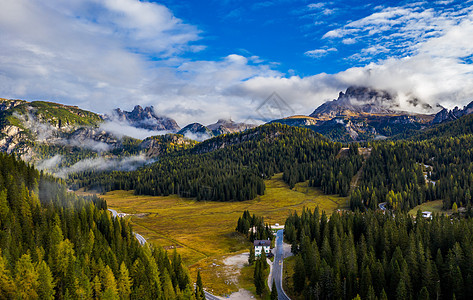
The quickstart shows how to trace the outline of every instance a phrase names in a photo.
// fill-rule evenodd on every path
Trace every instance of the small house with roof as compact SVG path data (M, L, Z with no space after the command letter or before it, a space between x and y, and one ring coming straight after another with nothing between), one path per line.
M271 241L269 240L255 240L254 242L255 256L260 256L262 252L263 250L267 256L270 252Z
M433 218L432 217L432 212L428 211L423 211L422 214L423 217L429 219Z

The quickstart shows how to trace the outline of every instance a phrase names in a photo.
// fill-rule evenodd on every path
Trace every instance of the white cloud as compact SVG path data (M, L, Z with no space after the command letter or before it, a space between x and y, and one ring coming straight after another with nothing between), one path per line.
M320 74L301 78L294 76L288 78L278 77L258 77L250 79L238 86L240 94L249 94L262 100L269 91L277 91L297 113L309 114L316 107L326 101L336 98L339 92L352 85L365 86L388 90L392 92L399 92L401 108L409 111L426 112L418 107L414 108L407 103L408 97L416 97L428 103L433 107L437 104L452 108L457 105L465 105L473 100L473 65L464 63L461 57L473 56L473 19L468 19L463 21L458 25L445 30L444 34L436 38L432 38L418 47L418 53L414 55L400 58L393 57L360 67L351 68L335 74ZM368 48L365 52L387 51L383 48Z
M330 53L331 52L335 52L338 50L335 48L329 48L327 49L318 49L307 51L304 54L307 56L314 58L319 58L324 56Z
M43 160L36 163L36 168L39 170L48 170L56 168L61 162L62 160L62 156L58 154L48 159Z
M81 160L73 165L69 167L65 167L58 170L59 171L54 172L56 176L64 178L68 175L72 173L82 172L87 170L104 171L116 170L121 171L131 171L136 169L146 164L154 162L155 160L150 159L141 153L140 155L136 155L122 158L110 158L102 157L86 159Z
M419 45L433 38L440 37L448 30L459 25L463 21L470 17L473 7L457 8L453 10L446 9L444 10L439 9L437 10L432 7L425 7L420 3L396 7L392 7L380 8L370 15L361 19L352 21L341 27L328 31L323 35L323 39L328 39L334 41L341 39L343 44L352 44L356 41L362 41L367 44L366 48L361 50L360 54L369 54L368 48L382 48L389 49L391 56L403 56L416 54L418 50ZM367 57L369 59L375 58L379 51L372 51L373 56ZM354 55L353 58L358 59L360 55Z
M317 3L312 3L307 5L307 8L311 10L323 8L325 4L321 2Z
M357 58L377 62L333 74L320 74L304 77L283 74L273 69L276 63L267 62L251 53L246 56L231 53L214 61L194 61L182 58L182 53L202 50L206 46L195 44L199 39L199 29L182 21L163 5L137 0L79 0L61 1L5 0L0 11L0 96L10 98L45 99L73 104L95 111L106 112L118 107L128 110L137 104L154 106L159 113L174 118L182 127L191 122L212 123L221 118L231 118L238 121L260 118L255 110L274 90L281 95L297 114L308 114L325 101L335 99L339 92L350 85L363 85L400 91L405 96L414 95L433 104L438 102L446 106L465 104L473 99L472 66L461 59L472 54L473 40L471 8L439 12L414 6L379 8L371 15L327 32L324 36L330 47L306 51L307 56L318 58L352 44L365 42L367 46L360 50ZM152 133L105 123L102 129L115 130L114 134L124 134L143 138ZM324 4L312 3L304 9L325 10ZM384 57L373 60L381 52ZM337 41L342 43L338 48Z
M171 132L166 131L156 131L139 128L134 127L129 124L125 122L113 121L106 121L100 125L100 130L112 133L114 135L120 138L127 136L132 137L138 139L144 139L151 136L163 135Z
M342 40L342 43L346 45L349 45L354 44L358 41L354 38L346 38Z

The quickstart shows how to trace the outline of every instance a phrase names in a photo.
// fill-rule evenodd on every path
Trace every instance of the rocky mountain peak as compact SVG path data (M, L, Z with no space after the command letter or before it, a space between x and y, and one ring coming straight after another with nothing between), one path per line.
M469 114L473 113L473 101L466 106L462 109L461 109L456 106L454 109L450 110L446 109L447 108L442 108L442 110L436 114L432 122L433 124L437 124L448 121L452 121L462 117Z
M180 128L175 120L164 116L158 116L155 112L154 106L149 106L144 108L140 105L136 105L131 112L120 110L122 109L118 108L113 111L113 116L108 119L117 119L120 121L126 121L135 127L149 130L160 131L166 131L175 132L179 130Z
M330 119L334 117L344 116L348 116L356 114L393 114L399 111L400 106L396 97L387 91L374 89L367 87L356 87L352 86L347 89L345 93L340 92L338 98L332 101L327 102L318 107L310 116L318 118Z
M256 127L257 126L249 124L243 123L237 123L230 119L219 119L216 123L208 125L207 128L211 130L214 134L214 135L218 135L222 134L239 132L244 131L248 129Z

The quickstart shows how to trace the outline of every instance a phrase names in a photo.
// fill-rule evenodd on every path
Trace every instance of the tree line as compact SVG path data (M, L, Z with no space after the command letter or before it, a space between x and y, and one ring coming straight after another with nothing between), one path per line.
M286 221L285 239L292 245L296 258L292 280L295 293L301 295L306 299L352 299L359 295L363 299L469 299L473 293L473 218L453 218L435 214L431 220L423 218L420 211L415 218L403 213L396 213L395 217L388 213L384 214L379 211L333 213L330 218L316 209L313 211L305 210L299 215L295 213L291 214Z
M134 235L129 222L124 219L110 217L105 200L95 197L80 197L68 192L66 186L60 181L37 171L31 166L11 156L0 153L0 299L165 299L195 299L195 295L189 274L181 262L180 257L175 251L170 258L164 249L140 245Z
M457 206L471 208L473 186L473 135L464 135L457 137L443 137L420 141L392 141L372 143L371 155L366 161L359 187L351 193L351 208L364 210L366 208L376 209L379 203L388 201L388 207L397 210L406 211L426 201L442 199L444 209L450 209L455 202Z
M265 240L269 239L272 240L274 239L274 235L268 223L264 224L264 218L255 215L255 214L251 215L249 211L245 210L242 215L238 220L237 223L236 231L241 233L245 235L251 243L255 240Z
M239 201L252 199L265 193L264 179L270 179L275 173L284 172L284 180L292 187L298 182L309 180L311 185L320 187L328 193L348 194L350 181L361 165L362 157L351 150L348 156L337 157L342 145L331 141L310 130L278 124L269 124L239 133L222 135L196 145L190 149L164 154L154 163L132 172L88 172L71 175L68 182L75 188L88 187L104 192L117 189L132 190L137 194L164 196L175 194L185 197L194 197L198 200L227 201Z

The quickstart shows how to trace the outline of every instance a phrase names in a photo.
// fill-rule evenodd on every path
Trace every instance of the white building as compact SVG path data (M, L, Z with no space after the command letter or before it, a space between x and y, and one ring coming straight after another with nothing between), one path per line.
M271 241L269 240L255 240L254 243L255 252L255 256L260 256L263 250L265 252L267 256L270 252Z
M431 218L432 212L428 211L423 211L422 214L424 218L432 219Z

